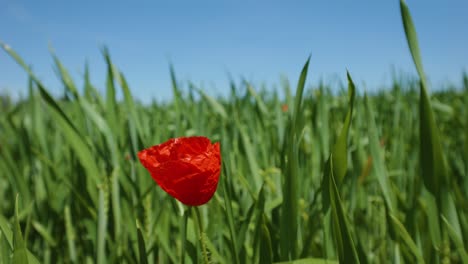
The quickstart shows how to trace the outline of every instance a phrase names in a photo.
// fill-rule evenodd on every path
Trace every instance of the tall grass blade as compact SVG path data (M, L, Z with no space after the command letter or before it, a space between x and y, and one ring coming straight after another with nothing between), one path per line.
M335 238L335 244L337 248L340 263L360 263L354 240L351 233L351 227L347 219L345 212L339 193L337 185L335 180L334 173L333 157L331 157L330 168L330 173L331 184L329 185L332 226L333 234Z
M15 264L27 264L29 263L28 258L28 253L26 247L26 245L23 239L21 228L19 223L18 214L18 196L16 196L15 208L15 212L13 234L13 258L12 263Z
M283 161L284 167L282 184L283 202L281 209L280 231L281 237L280 243L282 260L290 260L296 258L298 252L297 248L298 220L298 162L297 154L298 148L298 140L300 132L299 121L300 123L301 114L302 98L306 80L310 57L309 57L302 69L297 86L294 109L294 114L289 125L289 132L284 135L288 138L284 141L285 161Z
M336 142L332 148L331 153L327 162L325 166L324 172L324 176L322 180L323 202L322 210L324 212L328 211L330 204L330 194L331 174L336 175L337 186L340 186L343 179L346 174L347 168L347 155L348 151L347 144L349 129L351 125L355 94L355 86L348 72L347 71L348 87L348 97L349 101L348 105L348 109L342 129ZM333 169L333 172L329 171L329 169ZM333 166L329 165L333 162Z
M408 45L421 81L420 98L420 150L422 171L424 183L426 187L434 196L438 197L441 189L443 189L447 181L446 179L447 175L439 133L427 89L427 84L424 72L415 28L408 8L404 0L400 0L400 9Z
M140 226L137 221L137 232L138 242L139 260L139 264L148 264L148 257L146 251L146 247L142 231Z

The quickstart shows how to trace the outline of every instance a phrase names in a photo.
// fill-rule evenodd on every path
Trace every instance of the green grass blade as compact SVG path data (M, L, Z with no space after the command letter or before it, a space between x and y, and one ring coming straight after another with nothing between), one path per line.
M49 246L54 247L58 244L57 243L48 230L42 225L38 222L37 221L33 221L32 224L33 227L36 231L49 245Z
M347 169L347 155L348 151L347 144L349 129L351 125L355 94L355 87L351 77L347 71L348 87L348 99L349 97L348 110L345 119L344 123L339 136L336 142L332 148L331 154L329 158L326 163L324 171L324 176L322 180L323 200L323 204L322 209L324 213L328 211L330 204L330 197L331 193L329 192L330 188L331 180L330 175L333 173L333 175L337 175L335 180L336 180L338 186L340 186L343 179L346 173ZM333 172L329 171L333 167ZM333 166L330 166L330 163L333 163Z
M222 120L226 120L228 117L228 116L224 107L224 106L212 97L207 94L202 90L200 89L195 87L195 89L208 103L214 112L218 114L222 119Z
M249 93L255 100L257 104L259 109L263 116L267 117L269 116L269 112L267 107L261 98L258 94L254 89L251 84L246 81L244 81Z
M10 246L11 251L14 248L13 243L13 233L9 227L9 225L7 219L4 218L3 215L0 215L0 230L7 241L9 246Z
M298 223L298 177L298 156L297 158L298 138L300 133L299 122L300 118L303 92L304 90L310 58L309 57L302 69L297 86L293 117L289 126L289 132L284 136L288 137L285 141L286 160L283 162L284 166L282 186L283 202L281 209L280 234L281 234L280 245L281 259L284 260L296 259L298 252L297 245Z
M13 232L13 259L12 263L15 264L25 264L29 263L28 258L28 256L25 242L24 242L21 229L19 222L18 215L18 196L16 196L15 209L15 216Z
M122 89L124 97L124 102L126 109L128 112L128 119L132 138L134 155L143 147L138 143L143 143L144 145L145 139L144 134L140 123L140 119L137 113L137 109L132 95L130 89L126 80L122 73L119 73L117 80L119 80L120 85Z
M55 63L58 70L59 77L65 87L73 96L76 99L80 98L80 96L76 87L70 75L57 56L53 53L52 54Z
M108 200L107 202L108 197L107 193L108 191L108 187L105 181L99 188L99 195L98 212L97 247L97 253L96 260L97 258L97 263L101 264L102 263L106 263L106 243L108 215L108 207L107 209Z
M148 264L148 257L146 253L146 247L143 235L141 229L141 228L137 221L137 230L138 242L139 260L139 264Z
M348 221L345 212L339 193L337 185L335 179L334 175L333 162L333 157L331 157L332 162L330 164L330 175L331 183L329 187L330 197L330 201L332 224L332 228L338 253L338 256L341 263L360 263L354 240L351 234L351 227Z
M72 219L69 206L65 206L64 214L65 222L66 237L69 251L70 259L72 263L76 263L77 259L76 246L75 240L76 240L75 233L72 221Z
M448 233L450 237L456 246L457 250L458 250L462 263L468 263L468 254L465 248L465 245L461 237L460 238L461 234L454 229L450 224L448 220L443 216L442 215L442 220L446 227L448 231Z
M408 8L404 0L400 0L400 9L408 45L421 81L420 110L420 150L423 178L425 186L434 196L438 197L441 187L445 186L447 174L445 166L440 137L427 89L427 84L424 73L415 28Z
M401 238L405 245L414 256L416 259L418 264L419 263L425 263L425 262L416 244L407 231L404 226L394 215L390 214L390 218L392 221L395 228L395 231L400 238Z
M233 200L231 196L227 187L228 183L227 172L226 174L227 169L223 170L225 171L223 179L221 179L222 183L222 187L223 191L226 210L226 218L227 218L230 235L231 241L232 246L231 253L236 264L240 264L239 257L239 252L237 244L237 235L234 224L234 218L231 204ZM222 167L225 168L225 166Z
M414 24L411 17L409 9L404 0L400 0L400 10L402 18L404 30L406 35L407 42L412 56L413 61L415 65L424 87L426 87L426 81L421 57L419 47L416 30L415 29Z
M351 123L353 111L355 95L355 86L348 71L347 71L348 88L349 106L343 126L339 136L334 146L332 151L333 155L334 173L337 181L339 187L342 182L347 170L347 145L349 130Z

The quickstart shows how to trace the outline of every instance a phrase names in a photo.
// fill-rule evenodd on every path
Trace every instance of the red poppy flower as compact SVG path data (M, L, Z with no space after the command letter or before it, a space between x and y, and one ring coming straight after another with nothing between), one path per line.
M142 150L138 154L141 163L150 173L152 177L161 188L170 195L186 205L195 206L201 205L207 203L212 197L216 190L219 178L221 164L220 147L219 143L212 144L208 138L204 137L183 137L171 139L164 143Z

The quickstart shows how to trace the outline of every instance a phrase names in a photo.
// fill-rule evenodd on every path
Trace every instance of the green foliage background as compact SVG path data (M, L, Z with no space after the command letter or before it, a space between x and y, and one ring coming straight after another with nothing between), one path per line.
M53 56L65 90L64 98L53 98L23 60L7 45L2 46L25 70L30 78L28 97L13 104L2 103L0 113L0 263L269 263L273 262L316 263L417 263L467 263L468 217L468 78L464 76L464 86L430 94L425 79L414 26L405 3L400 1L404 28L420 79L398 81L389 89L366 95L362 88L354 85L348 73L348 91L322 85L311 87L306 85L307 69L313 58L304 65L295 89L286 81L282 84L284 99L274 91L258 88L245 81L230 84L229 98L215 98L192 84L180 85L171 66L174 100L144 105L133 98L124 76L113 63L107 51L102 51L108 67L105 94L100 94L89 80L89 72L85 70L84 87L78 89L59 59ZM195 209L186 208L158 188L136 157L138 150L163 142L172 137L202 135L221 143L223 165L217 192L208 204ZM116 101L117 89L123 92L124 100Z

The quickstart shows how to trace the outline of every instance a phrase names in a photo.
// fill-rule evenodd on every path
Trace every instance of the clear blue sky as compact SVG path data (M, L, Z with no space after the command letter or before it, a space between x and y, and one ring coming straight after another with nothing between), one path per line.
M327 82L334 82L337 77L343 79L348 68L360 90L366 84L367 90L376 89L391 82L392 68L410 74L415 73L402 28L398 0L336 1L230 1L210 0L188 1L106 1L0 0L0 39L16 50L55 94L61 94L62 88L56 77L48 46L52 47L80 85L85 61L89 62L94 85L104 92L105 66L99 48L107 44L115 63L126 75L135 96L147 102L149 98L163 99L171 97L168 63L173 62L180 82L190 80L213 94L222 94L228 87L228 72L238 81L242 76L258 84L264 82L268 85L278 84L282 73L295 85L300 70L308 55L312 56L308 83L315 84L322 78ZM418 32L425 69L434 88L448 83L461 84L462 72L468 70L468 0L426 1L407 0ZM0 50L0 92L26 93L26 74L4 52Z

